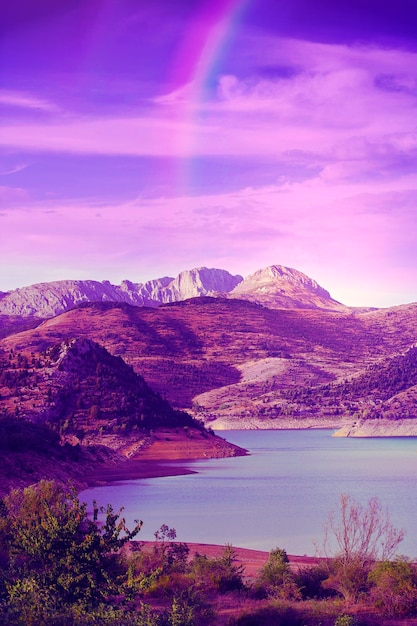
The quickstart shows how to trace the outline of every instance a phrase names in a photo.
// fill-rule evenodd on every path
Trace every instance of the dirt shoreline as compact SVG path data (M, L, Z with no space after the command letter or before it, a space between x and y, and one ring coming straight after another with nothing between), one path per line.
M127 456L121 448L119 460L111 463L98 465L96 468L88 470L85 475L85 480L89 487L130 480L192 474L196 473L190 466L193 461L247 455L247 451L231 443L220 437L193 429L159 429L149 439L144 446L137 448L134 453Z
M181 460L184 464L179 465L177 461L173 462L171 466L168 461L145 460L139 461L132 460L122 461L119 465L100 467L91 471L85 476L85 481L89 487L99 486L132 480L155 478L193 474L198 472L186 467L187 459Z

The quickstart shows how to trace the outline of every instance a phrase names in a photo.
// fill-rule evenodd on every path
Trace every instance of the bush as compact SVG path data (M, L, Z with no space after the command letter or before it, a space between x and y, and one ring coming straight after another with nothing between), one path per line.
M301 594L301 598L304 600L311 599L321 599L331 597L335 595L335 592L331 589L326 589L323 585L324 581L329 578L329 571L325 563L319 563L318 565L302 568L294 574L294 580Z
M255 595L262 597L273 596L291 600L297 600L301 598L300 592L290 568L289 561L286 551L278 547L271 551L267 562L260 571L254 586Z
M97 519L100 510L96 507L93 519L88 518L85 504L80 503L74 491L51 481L41 481L37 484L22 490L14 489L5 497L0 522L0 543L8 554L5 568L6 586L8 593L5 602L18 603L27 601L35 613L47 607L50 599L58 606L80 602L92 607L106 601L114 594L120 594L127 579L127 569L117 553L124 544L139 532L141 522L131 532L126 528L125 520L109 506L102 512L106 515L102 524ZM44 594L46 599L41 602L42 606L36 607L36 597L42 598Z
M230 620L230 626L293 626L300 623L300 617L296 609L287 605L279 604L274 604L261 607L251 612L246 612L237 618Z
M368 593L370 585L368 578L371 565L368 563L364 563L359 559L357 560L351 559L347 562L340 558L335 558L328 561L328 576L322 583L323 588L331 593L333 591L338 592L343 598L349 602L357 602L360 596Z
M342 614L336 618L335 623L334 621L334 626L356 626L359 624L358 623L357 619L353 616L346 614Z
M369 575L370 582L374 585L371 591L371 597L375 605L384 615L392 617L402 617L417 614L417 566L404 558L400 558L390 562L388 561L378 563Z
M217 592L224 593L231 591L244 589L243 576L244 569L242 565L236 565L234 562L236 558L235 552L230 545L226 545L220 558L209 559L207 556L196 554L191 564L191 572L197 586L203 588L207 592Z

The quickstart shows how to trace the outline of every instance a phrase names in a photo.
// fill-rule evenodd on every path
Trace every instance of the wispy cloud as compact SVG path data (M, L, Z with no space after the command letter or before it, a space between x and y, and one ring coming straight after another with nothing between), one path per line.
M22 164L18 164L8 167L1 168L1 164L0 167L0 176L7 176L15 174L20 172L26 169L29 165L25 163L20 163Z
M49 101L27 93L10 91L4 90L0 90L0 105L22 109L37 110L52 113L57 113L61 109L54 103Z
M0 186L0 198L3 204L2 208L6 208L6 203L12 204L18 202L29 199L29 195L25 189L13 187L5 186Z

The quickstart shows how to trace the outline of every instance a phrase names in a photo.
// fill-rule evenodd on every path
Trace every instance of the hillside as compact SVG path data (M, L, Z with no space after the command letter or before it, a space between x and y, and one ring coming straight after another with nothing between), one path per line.
M129 432L140 427L146 429L169 425L173 427L192 425L192 418L187 414L175 410L146 384L143 378L137 374L121 358L110 355L105 348L86 338L67 339L30 359L22 353L10 352L7 359L3 355L0 379L4 409L10 411L13 407L15 416L21 415L37 423L45 423L58 432L84 436L91 431L117 432L122 431Z
M85 479L87 474L115 465L123 465L123 458L112 450L103 446L74 446L67 444L62 445L59 435L43 424L34 424L20 418L3 415L0 419L0 498L4 495L13 487L24 487L41 479L51 479L63 482L70 480L76 485L85 484Z
M47 477L72 478L78 482L88 480L88 476L102 472L108 463L122 465L125 477L136 474L138 467L123 464L124 459L134 459L140 452L158 443L160 428L165 430L164 438L168 440L172 437L187 444L179 446L186 458L204 456L229 456L243 453L243 451L208 432L187 413L174 409L119 357L109 354L105 348L85 337L69 339L53 344L44 351L30 352L0 351L0 448L4 453L0 465L0 492L13 485L22 485Z
M417 348L412 347L403 354L383 360L369 366L364 370L342 381L338 381L315 387L294 388L283 392L281 396L284 400L291 403L295 414L307 413L319 417L324 414L342 415L356 422L370 420L399 420L417 417Z
M27 354L44 352L58 342L76 337L83 337L102 344L112 355L120 356L158 392L168 399L174 407L192 409L194 415L217 428L273 427L324 425L341 426L345 421L354 419L358 407L364 408L363 402L374 402L372 395L360 391L353 406L352 399L339 390L353 388L349 381L373 371L376 378L383 376L393 359L398 357L414 346L417 315L417 304L355 314L314 309L270 309L251 302L234 299L201 297L187 301L150 308L110 303L85 304L45 322L36 327L6 338L0 343L7 355L11 350ZM406 391L395 388L391 391L397 395ZM336 390L332 396L329 392L330 385ZM402 400L402 411L408 401Z
M34 328L39 324L41 320L34 317L21 316L17 315L0 315L0 339L27 329Z

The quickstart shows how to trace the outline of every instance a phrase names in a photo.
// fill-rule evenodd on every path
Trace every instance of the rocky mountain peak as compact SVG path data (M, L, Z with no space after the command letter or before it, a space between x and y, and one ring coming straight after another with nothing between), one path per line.
M206 295L212 295L220 292L225 293L230 291L244 279L239 275L234 276L225 270L203 267L182 271L166 289L165 302L171 302Z
M347 307L332 299L328 291L323 288L315 281L298 270L279 265L273 265L257 271L246 278L231 291L230 296L234 298L240 298L259 303L271 308L303 308L348 311Z
M317 282L298 270L280 265L273 265L257 271L245 279L245 282L257 283L261 285L272 282L277 283L281 282L285 284L291 284L321 296L322 297L330 299L330 293L319 285Z
M125 279L120 285L113 285L109 281L77 280L66 280L47 283L40 283L17 289L5 294L0 297L0 315L45 318L50 318L66 311L84 302L122 302L139 306L157 306L163 303L174 302L204 295L212 295L219 292L230 292L238 283L243 280L241 276L234 276L225 270L202 267L182 272L175 278L166 276L142 283L135 283Z

